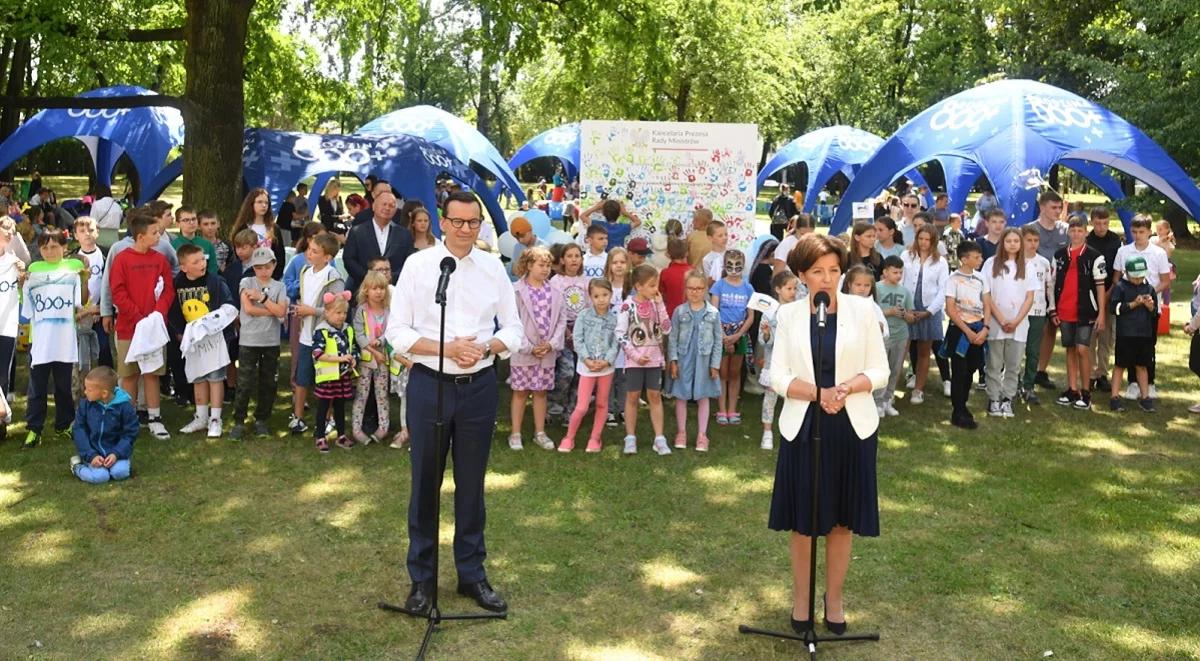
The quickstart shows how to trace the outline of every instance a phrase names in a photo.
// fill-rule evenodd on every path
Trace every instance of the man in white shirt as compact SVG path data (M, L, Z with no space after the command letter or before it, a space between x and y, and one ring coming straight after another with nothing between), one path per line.
M440 221L444 242L412 255L400 276L393 294L386 338L395 351L412 355L413 365L407 393L412 447L412 490L409 508L409 549L406 563L413 586L404 608L411 613L427 613L431 607L438 568L432 563L438 539L437 505L447 447L452 450L455 488L455 530L453 548L459 582L458 592L475 600L483 609L504 612L508 605L490 586L484 568L484 480L498 406L498 388L493 358L519 347L524 333L514 293L499 259L474 247L483 220L481 205L471 193L457 191L450 194ZM445 375L438 375L440 309L434 302L441 263L448 258L456 264L446 292ZM449 437L439 449L434 426L439 386L443 394L443 421Z

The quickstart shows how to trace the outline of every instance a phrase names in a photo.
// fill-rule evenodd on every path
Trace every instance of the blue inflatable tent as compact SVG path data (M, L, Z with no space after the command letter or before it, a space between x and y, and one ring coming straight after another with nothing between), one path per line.
M558 126L534 137L524 144L508 162L508 167L514 172L521 166L537 158L550 157L558 159L563 165L566 178L570 180L578 176L580 164L580 123L576 122Z
M525 200L519 184L502 156L487 138L472 126L456 116L433 106L421 105L395 111L376 118L361 127L354 134L359 136L386 137L405 135L417 137L440 146L462 163L479 168L491 174L520 201ZM314 187L314 196L319 193Z
M269 191L272 209L278 209L288 192L299 182L311 176L318 177L314 190L324 188L322 183L339 171L353 173L361 179L373 173L389 181L394 189L408 199L419 199L436 215L435 182L440 175L447 175L480 196L499 234L507 230L507 224L503 212L481 177L438 145L419 138L404 134L382 137L311 134L260 129L247 129L243 150L244 179L248 188L261 187ZM440 231L435 221L434 232Z
M1194 217L1200 216L1200 190L1174 160L1138 128L1097 104L1053 86L1027 80L1002 80L967 90L931 106L898 129L863 166L844 195L844 199L864 200L877 194L896 174L936 159L961 159L974 164L991 183L1000 206L1009 216L1009 224L1022 224L1037 217L1036 199L1051 168L1058 163L1076 170L1107 191L1113 180L1102 172L1105 167L1133 176L1172 200ZM835 232L844 231L852 219L849 205L839 207L831 229ZM951 160L947 181L971 178L970 167Z
M807 172L807 183L802 212L811 213L815 205L818 193L839 171L852 181L862 166L884 141L880 136L854 127L839 125L815 130L798 137L780 148L758 174L757 185L760 190L768 178L787 167L800 163L805 165ZM914 169L902 174L919 186L928 186L920 173ZM926 204L932 206L932 198L927 195Z
M76 138L88 148L95 168L97 184L110 185L113 169L121 155L127 154L143 183L152 180L164 166L171 150L183 143L184 125L181 112L168 106L112 109L51 109L40 111L20 126L0 146L0 169L4 169L26 154L43 145L61 138ZM78 96L84 98L123 96L153 96L154 92L136 86L115 86L91 90Z

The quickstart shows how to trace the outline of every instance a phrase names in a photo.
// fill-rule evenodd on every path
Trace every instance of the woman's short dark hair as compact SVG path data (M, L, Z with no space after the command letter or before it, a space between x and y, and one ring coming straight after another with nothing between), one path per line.
M786 262L790 270L798 275L807 271L821 258L829 254L833 254L837 256L840 269L845 269L847 260L847 249L844 242L837 238L822 234L810 233L802 236L796 245L787 256Z

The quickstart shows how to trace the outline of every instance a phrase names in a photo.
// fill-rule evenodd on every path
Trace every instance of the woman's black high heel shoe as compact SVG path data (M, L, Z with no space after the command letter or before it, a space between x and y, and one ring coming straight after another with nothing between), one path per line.
M845 634L847 630L847 625L845 621L839 622L832 622L828 620L827 615L823 614L823 619L824 625L829 632L839 636ZM827 595L823 595L823 608L827 613Z
M813 630L813 626L811 620L806 620L804 621L793 619L791 621L791 625L794 632L798 635L803 635Z

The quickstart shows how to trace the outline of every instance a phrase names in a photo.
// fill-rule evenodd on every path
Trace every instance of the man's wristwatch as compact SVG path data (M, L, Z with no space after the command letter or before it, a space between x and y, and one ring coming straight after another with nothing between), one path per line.
M493 353L489 342L485 342L483 352L481 360L486 360L490 358Z

